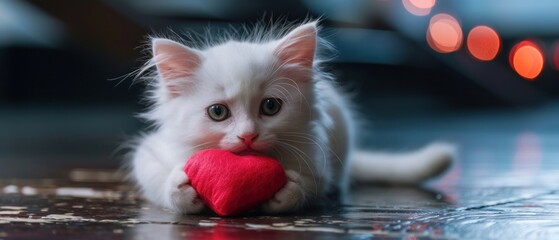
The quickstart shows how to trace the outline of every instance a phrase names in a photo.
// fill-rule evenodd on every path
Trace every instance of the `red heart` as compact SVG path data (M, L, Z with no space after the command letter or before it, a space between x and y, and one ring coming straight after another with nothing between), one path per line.
M190 158L185 166L184 170L188 177L191 185L197 192L202 200L216 213L221 216L228 216L241 213L261 204L272 197L281 188L286 184L286 176L284 170L278 161L268 157L247 155L239 156L227 151L210 149L201 151L195 154Z

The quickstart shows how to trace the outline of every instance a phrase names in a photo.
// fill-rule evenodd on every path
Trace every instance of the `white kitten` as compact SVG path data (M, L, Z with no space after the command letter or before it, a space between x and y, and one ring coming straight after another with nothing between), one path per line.
M149 98L153 105L150 111L144 114L145 118L155 123L154 130L142 138L133 155L132 174L139 185L145 197L158 205L185 213L197 213L205 207L182 170L187 160L193 153L205 149L222 149L237 153L256 152L270 156L281 162L288 178L287 184L268 202L261 209L270 214L295 210L313 201L327 192L335 185L344 184L350 175L357 181L382 181L394 183L414 183L436 175L443 171L451 163L452 147L446 144L433 144L416 152L404 154L379 154L353 151L357 130L347 99L336 89L332 76L321 71L316 51L318 43L316 21L296 27L282 38L273 40L264 37L251 41L230 41L203 49L194 49L168 39L156 38L152 40L153 57L145 69L155 66Z

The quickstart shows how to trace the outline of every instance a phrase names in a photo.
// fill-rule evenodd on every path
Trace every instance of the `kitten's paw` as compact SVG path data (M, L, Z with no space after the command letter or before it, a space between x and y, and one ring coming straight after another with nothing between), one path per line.
M194 213L198 213L202 211L205 207L203 201L199 198L198 194L195 190L190 184L187 175L182 171L182 167L178 168L178 166L171 174L169 194L170 207L174 210L184 213L190 214Z
M196 191L189 185L191 184L186 183L177 188L177 190L171 193L171 200L175 210L188 214L198 213L202 211L205 207L204 203L199 197Z
M264 212L273 214L278 213L287 212L297 210L301 206L304 201L304 192L300 184L300 175L296 172L291 170L287 170L286 173L287 177L287 181L284 187L277 192L270 200L262 205L262 209Z

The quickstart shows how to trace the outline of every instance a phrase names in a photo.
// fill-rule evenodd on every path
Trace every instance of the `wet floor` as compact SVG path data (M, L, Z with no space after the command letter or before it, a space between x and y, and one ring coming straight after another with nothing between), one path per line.
M531 238L544 239L559 236L559 123L559 107L550 107L531 111L514 113L500 112L449 115L379 122L375 138L365 139L368 144L381 148L413 148L432 139L442 139L454 142L460 146L457 161L446 175L419 187L357 186L348 192L323 203L319 207L294 214L277 216L251 215L232 218L221 218L209 213L195 216L178 215L143 201L129 184L120 181L114 170L69 169L63 178L0 179L0 239L119 239L126 238L149 239L339 239L398 238L411 239L522 239Z

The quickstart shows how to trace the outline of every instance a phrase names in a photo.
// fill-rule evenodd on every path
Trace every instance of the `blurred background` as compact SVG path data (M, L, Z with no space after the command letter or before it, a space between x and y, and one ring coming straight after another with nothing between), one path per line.
M217 32L271 20L301 21L308 18L321 18L322 36L334 45L337 52L328 68L354 93L358 108L370 122L366 131L377 132L378 138L365 137L364 144L373 147L409 147L419 145L436 138L458 141L508 141L514 146L541 146L539 135L557 131L559 80L559 1L551 0L467 0L295 0L273 1L245 0L145 0L82 0L1 0L0 5L0 178L44 176L55 176L62 169L77 168L115 168L119 166L126 151L118 148L147 126L134 116L146 106L141 102L142 84L134 84L129 74L142 65L148 55L142 50L148 35L155 33L204 33L208 27ZM470 130L506 132L513 131L511 135L463 135ZM558 138L546 138L555 143Z

